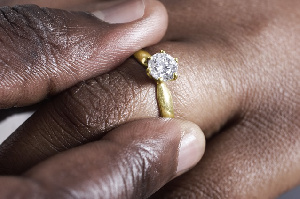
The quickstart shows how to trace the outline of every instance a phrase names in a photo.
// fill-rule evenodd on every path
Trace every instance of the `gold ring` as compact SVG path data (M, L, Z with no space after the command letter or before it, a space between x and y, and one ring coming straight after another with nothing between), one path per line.
M178 72L178 59L173 57L162 50L160 53L157 53L152 56L147 52L143 50L138 50L134 55L135 59L146 68L147 75L152 79L156 81L157 85L157 100L161 116L168 118L174 118L173 102L171 93L164 82L168 81L175 81L178 77L177 70Z

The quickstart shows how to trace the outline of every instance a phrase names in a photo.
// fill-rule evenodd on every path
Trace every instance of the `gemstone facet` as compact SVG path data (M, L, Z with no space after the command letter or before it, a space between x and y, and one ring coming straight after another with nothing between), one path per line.
M171 55L164 53L155 53L150 59L148 63L148 67L150 75L155 79L158 80L161 78L162 81L174 80L174 74L177 73L178 68L178 64L175 58L174 59Z

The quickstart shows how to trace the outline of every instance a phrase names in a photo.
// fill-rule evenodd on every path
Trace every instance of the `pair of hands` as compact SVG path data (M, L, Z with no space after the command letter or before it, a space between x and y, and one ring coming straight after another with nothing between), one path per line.
M145 4L145 16L131 23L109 25L85 13L35 8L1 9L1 65L0 100L1 108L28 105L73 86L45 104L0 147L0 174L21 174L22 177L1 177L1 194L57 194L61 197L143 198L151 195L174 177L182 173L182 169L178 170L178 160L184 169L200 158L205 146L201 130L191 123L180 120L136 120L158 116L155 94L155 85L147 77L142 67L134 60L128 57L139 49L155 44L147 49L152 55L162 49L180 60L179 80L168 84L174 98L175 115L180 119L187 119L199 125L208 139L206 152L200 163L189 172L171 181L152 198L267 198L274 197L299 183L300 142L299 133L299 30L298 21L300 14L297 9L299 4L296 0L267 2L261 1L202 1L196 0L178 1L162 0L168 11L159 2L147 0ZM185 155L185 162L180 159L180 148L184 135L191 135L198 144L191 147L197 154ZM53 7L88 10L101 5L94 1L63 4L54 1ZM20 192L14 191L21 186ZM182 162L191 163L186 166Z

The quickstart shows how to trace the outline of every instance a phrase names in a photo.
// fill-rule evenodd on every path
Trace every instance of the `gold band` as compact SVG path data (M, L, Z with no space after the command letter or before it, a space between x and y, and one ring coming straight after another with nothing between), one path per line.
M152 56L147 52L143 50L138 50L134 55L135 59L147 69L147 75L152 79L156 81L157 85L157 99L158 105L160 112L161 117L170 118L174 118L174 113L172 96L170 91L167 87L163 77L155 76L155 78L151 72L152 68L151 69L149 62L152 58ZM167 71L170 77L167 81L170 80L176 80L178 76L177 74L178 64L177 66L178 60L179 59L173 58L162 50L161 52L154 55L154 56L157 55L166 59L169 61L168 64L174 67L174 71ZM171 74L172 76L171 78L170 76Z

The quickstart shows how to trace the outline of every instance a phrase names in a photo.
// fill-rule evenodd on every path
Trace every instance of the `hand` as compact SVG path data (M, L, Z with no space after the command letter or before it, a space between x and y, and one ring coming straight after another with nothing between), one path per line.
M188 119L198 124L210 140L204 158L192 171L173 181L153 197L176 198L180 197L241 198L268 198L273 197L298 184L300 159L299 118L299 47L298 2L294 0L284 1L273 1L271 5L264 1L202 1L188 0L186 1L164 1L169 13L169 27L163 43L147 49L151 54L163 49L180 60L179 80L168 84L174 97L175 113L178 117ZM61 151L102 137L98 132L105 132L123 123L145 117L154 117L158 115L155 99L155 87L152 81L148 79L142 67L130 58L121 67L110 73L80 84L61 95L41 109L16 132L1 148L1 161L6 163L2 167L2 173L16 173L26 170L40 161ZM29 153L23 154L21 149L25 149ZM36 152L37 147L41 150Z
M174 120L150 119L152 120L146 120L138 121L124 125L108 133L102 140L87 144L71 150L64 152L49 159L32 168L20 177L0 177L0 195L1 199L22 198L73 198L108 198L112 199L117 198L147 198L159 189L170 180L186 171L197 163L204 153L205 138L198 126L189 122ZM194 155L187 159L186 154L193 153Z

